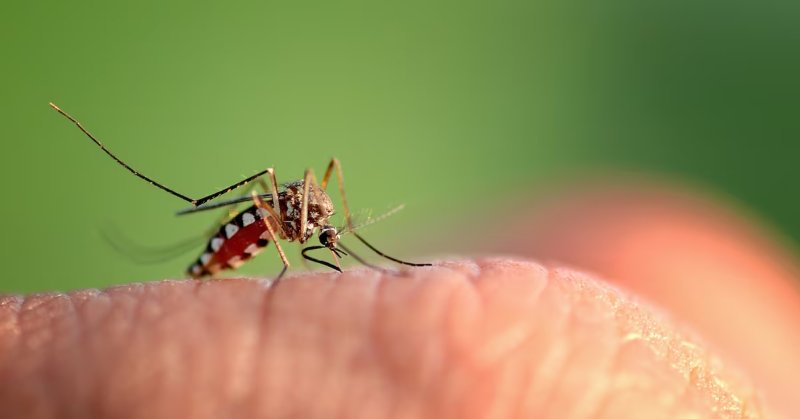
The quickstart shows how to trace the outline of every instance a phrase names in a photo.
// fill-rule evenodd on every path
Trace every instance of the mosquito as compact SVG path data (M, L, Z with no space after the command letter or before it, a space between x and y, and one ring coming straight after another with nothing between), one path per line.
M411 266L432 266L428 263L412 263L385 254L369 243L356 231L346 199L343 174L340 162L335 157L330 160L321 182L317 182L313 169L306 169L303 179L284 184L283 189L279 191L274 169L267 168L227 187L203 197L195 199L174 190L137 171L115 155L107 148L77 120L53 103L48 103L52 108L73 123L110 158L136 176L153 186L189 203L191 207L178 211L178 216L230 206L245 202L252 202L251 206L239 212L229 211L222 220L221 227L213 227L205 249L196 261L189 266L186 274L192 278L199 279L214 275L222 271L237 268L263 250L272 241L284 266L275 281L283 277L290 265L278 239L305 244L317 232L320 244L302 248L301 255L306 260L320 264L342 273L339 258L349 255L361 263L376 269L382 269L368 263L340 242L342 234L351 234L377 254L396 263ZM329 223L335 209L326 190L334 172L337 178L346 224L341 230ZM249 195L222 201L212 201L253 181L262 189L261 193L253 189ZM312 257L307 252L326 248L330 253L335 264Z

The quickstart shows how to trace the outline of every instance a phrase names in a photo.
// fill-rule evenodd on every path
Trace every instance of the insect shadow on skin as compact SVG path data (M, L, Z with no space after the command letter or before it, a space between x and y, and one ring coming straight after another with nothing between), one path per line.
M383 270L366 262L339 241L343 233L350 233L378 255L403 265L414 266L432 266L427 263L414 263L401 260L383 253L368 242L356 231L346 199L342 169L338 159L332 157L319 184L311 168L306 170L303 179L287 183L280 192L273 168L268 168L218 191L197 199L190 198L138 172L111 152L77 120L51 102L51 107L74 124L109 157L139 178L160 189L191 204L189 208L179 211L178 216L225 207L250 201L253 205L237 213L226 212L220 228L214 226L208 234L209 238L206 248L197 260L188 268L187 273L190 277L197 279L213 275L224 270L237 268L257 254L273 241L284 267L274 281L279 281L291 265L277 239L304 244L317 232L320 244L303 248L300 255L305 259L342 272L339 258L349 255L361 263L374 269ZM326 189L334 171L337 178L346 224L345 228L337 229L328 221L334 212L334 207ZM217 202L212 201L253 181L262 189L261 193L253 190L250 195ZM309 256L308 251L328 249L335 264ZM269 183L265 182L264 177L268 178Z

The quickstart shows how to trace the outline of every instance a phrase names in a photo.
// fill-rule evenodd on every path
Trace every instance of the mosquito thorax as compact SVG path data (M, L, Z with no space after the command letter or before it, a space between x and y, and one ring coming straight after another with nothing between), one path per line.
M322 189L310 184L308 202L307 223L305 232L299 232L300 228L304 196L304 183L302 180L286 184L284 191L280 194L281 208L284 214L284 228L288 228L289 232L288 237L291 240L298 240L302 243L306 242L313 234L316 228L329 225L328 221L334 211L332 202L328 194Z

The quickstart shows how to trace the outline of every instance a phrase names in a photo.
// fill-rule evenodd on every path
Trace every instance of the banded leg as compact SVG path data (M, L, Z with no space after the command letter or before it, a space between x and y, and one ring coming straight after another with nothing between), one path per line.
M93 142L106 154L116 162L134 175L154 186L197 207L205 203L247 184L263 175L271 172L273 168L268 168L218 191L203 197L195 199L178 192L151 178L139 172L120 159L107 148L76 119L51 102L49 105L56 111L74 124Z
M273 171L269 169L271 173L269 173L272 186L268 185L261 177L255 180L264 192L272 191L270 194L265 194L270 198L271 205L265 205L264 208L273 217L277 220L282 220L280 203L275 204L274 200L279 198L277 191L277 184ZM176 215L185 215L233 205L247 201L252 201L252 197L243 198L248 192L244 192L237 197L229 200L201 206L197 207L191 207L178 211ZM282 237L286 237L286 232L282 221L278 226ZM237 213L234 208L228 211L228 217L231 218ZM221 223L223 223L227 220L224 216ZM213 235L213 229L208 233ZM275 208L278 208L277 212Z
M272 283L276 284L286 272L290 265L290 264L286 256L277 239L277 236L270 222L268 217L263 217L262 219L270 237L274 244L279 254L281 260L284 266L279 274ZM254 204L259 209L264 209L269 211L270 207L264 203L261 197L253 190L252 196Z
M268 168L267 171L271 181L269 186L262 178L258 178L256 181L264 192L271 192L273 197L273 206L266 205L260 197L259 198L264 209L269 212L270 216L278 220L278 224L281 234L285 235L282 220L280 208L279 199L277 197L277 185L273 168ZM232 208L228 212L227 218L232 218L239 212ZM226 218L223 217L222 225L226 222ZM254 190L250 192L252 197ZM210 231L213 235L214 230ZM241 195L244 196L246 192Z

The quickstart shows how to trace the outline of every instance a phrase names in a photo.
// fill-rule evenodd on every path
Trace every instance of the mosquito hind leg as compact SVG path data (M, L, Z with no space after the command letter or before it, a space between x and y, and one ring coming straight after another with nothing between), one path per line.
M218 223L213 225L209 228L204 236L210 236L216 233L221 226L226 224L236 216L240 212L236 209L236 205L233 205L225 211L219 219ZM266 182L264 182L262 178L258 178L257 182L264 192L268 192L269 188ZM238 196L238 198L241 198L248 194L248 191L242 191Z
M270 217L263 217L262 220L272 241L274 243L281 260L284 266L279 274L272 283L277 284L286 272L290 265L290 264L286 256L277 239L276 233L270 222ZM253 202L258 209L263 209L268 211L269 207L255 191L252 194Z
M192 206L197 207L205 203L247 184L263 175L271 172L273 168L268 168L218 191L201 198L194 199L171 188L143 174L129 165L114 154L92 134L76 119L53 103L48 104L56 111L75 125L96 145L107 155L111 158L118 164L137 177L143 180L153 186L166 192L191 204Z

